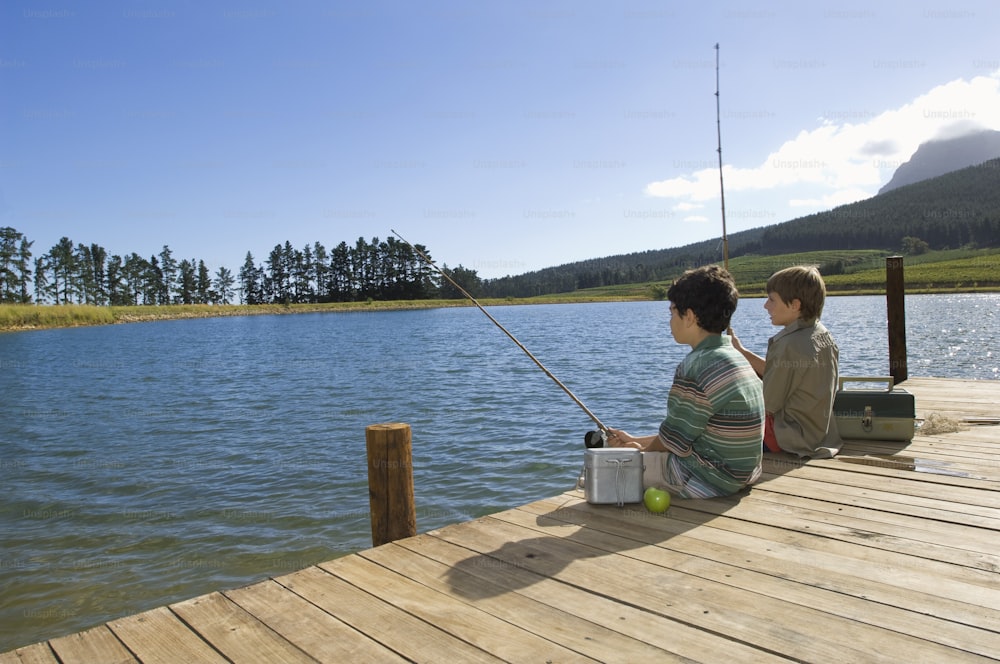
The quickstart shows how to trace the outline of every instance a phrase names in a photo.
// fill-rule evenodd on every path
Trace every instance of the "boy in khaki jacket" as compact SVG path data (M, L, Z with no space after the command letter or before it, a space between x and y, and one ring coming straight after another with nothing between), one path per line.
M823 279L815 267L795 266L777 272L771 276L766 285L768 296L764 306L770 315L772 324L784 328L769 339L766 360L744 348L736 337L732 337L733 347L745 356L758 375L762 377L766 415L764 445L766 451L792 453L802 457L828 458L837 454L842 444L833 414L833 404L838 385L839 350L831 335L819 320L825 300L826 291Z

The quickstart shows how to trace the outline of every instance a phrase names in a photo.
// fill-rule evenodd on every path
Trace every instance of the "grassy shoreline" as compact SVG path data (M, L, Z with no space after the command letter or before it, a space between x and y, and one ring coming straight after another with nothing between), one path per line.
M469 300L435 300L377 301L314 304L208 305L119 306L6 304L0 305L0 332L9 332L155 321L210 317L387 311L474 306ZM513 298L485 298L478 301L485 307L494 306L636 301L650 301L654 299L648 286L611 294L581 292L521 299ZM907 289L907 294L937 294L991 292L1000 292L999 287L943 288L916 288ZM828 296L884 295L884 288L833 288L828 289ZM762 284L759 293L756 288L741 289L741 296L747 298L764 297Z
M466 300L437 300L380 301L312 304L210 305L163 305L117 306L6 304L0 305L0 332L10 332L99 325L107 325L166 320L235 316L391 311L450 307L475 306ZM618 301L633 298L585 297L568 297L528 300L502 299L480 299L482 306L494 306L524 304L545 304L575 302Z

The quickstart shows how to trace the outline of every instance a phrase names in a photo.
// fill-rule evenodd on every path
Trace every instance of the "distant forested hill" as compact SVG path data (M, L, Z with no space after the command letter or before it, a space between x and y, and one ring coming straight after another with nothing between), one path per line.
M906 185L912 184L994 159L1000 158L1000 131L992 130L982 130L951 138L931 140L920 145L911 157L897 168L889 182L880 189L878 193L882 194Z
M866 200L770 226L731 234L728 239L730 258L751 254L770 255L840 249L873 249L887 251L903 251L904 238L909 238L909 246L922 244L932 249L1000 246L1000 158L896 189ZM672 279L685 269L702 264L722 261L722 243L720 238L682 246L588 260L545 269L520 275L482 281L481 295L491 297L522 297L571 292L578 289Z

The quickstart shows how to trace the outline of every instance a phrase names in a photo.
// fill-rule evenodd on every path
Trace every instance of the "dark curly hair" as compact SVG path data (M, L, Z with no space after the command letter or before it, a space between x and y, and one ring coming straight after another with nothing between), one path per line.
M675 280L668 290L667 297L681 316L689 310L693 310L701 328L713 333L721 333L727 329L738 302L739 294L732 277L726 269L717 265L711 265L688 270Z

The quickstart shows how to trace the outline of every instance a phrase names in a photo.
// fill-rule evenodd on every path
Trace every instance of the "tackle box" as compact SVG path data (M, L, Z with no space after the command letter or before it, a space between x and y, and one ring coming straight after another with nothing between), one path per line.
M913 394L904 389L896 388L892 376L873 377L840 377L833 410L840 437L846 440L859 440L908 441L913 439L915 428L915 402ZM884 383L883 389L845 389L845 383Z
M586 501L591 504L614 504L620 506L624 504L641 502L643 498L643 465L641 452L637 449L621 448L595 448L584 451L584 492Z

